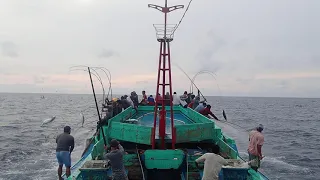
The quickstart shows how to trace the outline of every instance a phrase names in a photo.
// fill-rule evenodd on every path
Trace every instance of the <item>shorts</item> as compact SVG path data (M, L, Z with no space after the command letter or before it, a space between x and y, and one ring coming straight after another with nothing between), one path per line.
M58 151L57 153L56 151L56 156L59 164L60 166L65 165L67 167L71 167L71 159L70 152L68 151Z
M249 161L253 160L255 161L252 161L251 166L254 167L259 168L260 166L260 158L258 156L254 155L253 155L249 153Z
M123 170L113 170L112 176L112 180L128 180L128 178L126 172Z

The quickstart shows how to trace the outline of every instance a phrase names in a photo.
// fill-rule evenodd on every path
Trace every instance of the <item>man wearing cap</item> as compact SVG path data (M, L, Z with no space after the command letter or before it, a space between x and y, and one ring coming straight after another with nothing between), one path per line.
M115 180L128 180L128 178L126 174L125 169L123 162L123 156L125 152L124 149L116 139L112 139L110 143L111 150L107 153L104 156L104 158L109 160L111 165L113 174L111 175L113 176L112 179ZM108 148L108 147L106 146L104 147L107 152Z
M262 124L258 124L260 125L255 129L257 130L252 130L249 134L249 145L248 147L249 161L251 161L251 168L257 171L260 166L260 160L263 158L261 149L264 142L264 137L262 133L263 129L263 125Z
M64 129L64 133L61 134L57 136L56 141L57 145L56 152L56 156L59 164L58 171L59 180L60 180L64 179L61 177L62 173L62 168L64 164L66 168L66 176L68 177L70 176L71 158L71 152L73 151L74 147L74 137L70 135L71 131L71 129L69 126L65 126Z

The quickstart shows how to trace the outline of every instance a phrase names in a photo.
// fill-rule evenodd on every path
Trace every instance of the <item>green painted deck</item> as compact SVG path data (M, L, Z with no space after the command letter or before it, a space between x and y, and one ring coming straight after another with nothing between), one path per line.
M182 173L177 175L183 177L188 176L188 180L200 178L200 171L195 166L194 160L200 156L195 154L195 151L200 151L205 154L207 146L213 144L219 145L221 152L231 159L239 159L237 150L231 147L236 147L234 140L221 132L221 128L217 127L213 121L189 108L185 108L178 106L174 106L174 127L177 133L176 144L177 150L151 150L151 135L153 130L154 110L154 106L140 106L137 112L131 107L109 120L108 125L103 126L106 138L109 143L112 138L119 140L129 154L124 155L124 162L129 174L129 179L142 179L141 168L139 158L145 168L144 172L150 176L157 176L156 172L162 174L171 173L173 178L175 173ZM100 137L95 137L95 143L89 156L82 161L93 159L101 159L104 152L102 137L100 133ZM268 179L258 173L249 170L249 175L247 179L258 180ZM167 143L170 144L171 140L171 129L170 118L168 118L166 125L168 129L166 133L168 134ZM79 167L74 167L72 173L77 179L81 179ZM142 150L141 159L136 152L138 149ZM165 168L171 166L171 170ZM165 116L170 117L169 113ZM170 107L166 107L168 111ZM162 177L166 179L168 177Z

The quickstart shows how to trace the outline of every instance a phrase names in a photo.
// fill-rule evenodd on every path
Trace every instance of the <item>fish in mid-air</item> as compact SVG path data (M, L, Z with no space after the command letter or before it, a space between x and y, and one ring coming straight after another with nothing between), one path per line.
M53 117L43 120L42 125L40 126L42 126L51 122L54 120L55 120L56 116L53 116Z
M81 111L80 113L82 124L81 128L82 127L83 127L85 120L85 118L83 114L82 113Z

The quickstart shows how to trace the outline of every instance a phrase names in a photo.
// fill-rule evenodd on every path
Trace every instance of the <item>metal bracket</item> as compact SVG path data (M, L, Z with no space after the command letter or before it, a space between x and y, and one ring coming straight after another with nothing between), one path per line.
M158 10L164 13L168 13L175 10L184 8L184 5L177 5L169 7L164 7L157 5L152 4L148 4L149 9L150 8L153 8Z

